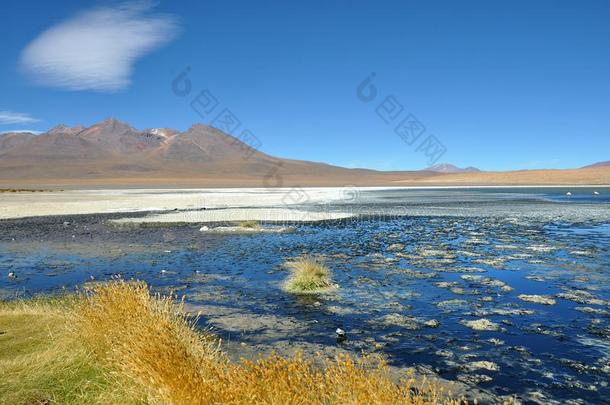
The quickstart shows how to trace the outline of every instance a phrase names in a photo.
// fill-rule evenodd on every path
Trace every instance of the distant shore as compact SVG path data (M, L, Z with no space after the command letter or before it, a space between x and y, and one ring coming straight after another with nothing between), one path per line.
M610 166L576 169L568 169L522 170L502 172L441 173L426 171L390 171L386 172L361 169L349 169L333 170L325 166L314 171L303 169L288 171L281 167L274 170L257 171L246 174L229 168L220 172L210 168L185 166L182 171L171 173L160 171L151 171L145 175L129 172L97 171L99 175L88 177L86 167L75 167L72 172L74 177L56 174L53 167L41 167L30 165L32 172L26 174L14 172L15 162L0 162L0 189L59 189L74 190L107 189L136 189L233 188L255 188L268 189L302 187L312 188L353 186L362 187L510 187L522 186L531 187L554 186L601 186L610 184Z
M507 189L557 188L563 190L588 188L601 189L610 188L610 185L579 185L555 186L548 185L494 186L411 186L389 187L324 187L280 188L271 189L259 188L194 188L172 189L161 188L99 189L28 192L14 192L0 193L0 219L11 219L28 217L114 213L123 213L213 210L224 209L230 215L225 220L232 220L235 213L228 209L243 209L236 212L247 212L248 216L237 220L260 220L266 218L264 211L282 209L292 213L284 219L298 220L324 219L320 216L302 215L301 207L340 202L352 202L356 194L368 191L391 190L444 190ZM196 216L204 219L209 216L199 212ZM346 217L337 213L328 217ZM261 212L262 218L256 217L255 212Z

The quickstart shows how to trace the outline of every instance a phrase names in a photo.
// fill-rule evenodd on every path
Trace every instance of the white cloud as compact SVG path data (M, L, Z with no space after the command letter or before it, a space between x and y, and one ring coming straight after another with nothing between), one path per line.
M37 122L41 121L26 113L15 112L4 110L0 110L0 125L15 124L27 124Z
M178 29L175 19L170 16L150 13L150 2L137 2L108 7L96 8L77 15L46 30L30 43L21 54L21 67L36 83L69 90L91 90L105 92L115 92L128 86L135 61L147 53L171 40L176 36Z
M10 133L30 133L34 135L38 135L44 132L39 130L23 129L15 129L13 130L0 131L0 135Z

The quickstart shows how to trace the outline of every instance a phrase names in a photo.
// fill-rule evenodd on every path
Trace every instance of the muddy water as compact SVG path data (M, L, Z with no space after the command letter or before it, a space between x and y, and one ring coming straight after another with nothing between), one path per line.
M184 295L191 309L203 311L202 327L209 327L229 342L242 342L257 351L300 349L311 351L339 348L361 352L381 351L397 366L423 365L444 377L481 387L499 395L516 394L524 400L541 402L575 400L590 403L607 403L610 390L610 190L579 189L570 199L563 189L502 190L382 191L363 193L334 206L316 206L309 209L354 210L360 217L331 223L295 225L295 231L287 234L227 235L201 234L197 226L132 229L117 229L106 222L116 215L26 219L0 222L0 295L7 298L68 290L93 279L102 280L117 276L147 280L156 290ZM289 296L280 289L287 274L283 261L302 254L320 255L331 268L340 289L325 296ZM333 332L338 326L346 330L348 339L338 343Z

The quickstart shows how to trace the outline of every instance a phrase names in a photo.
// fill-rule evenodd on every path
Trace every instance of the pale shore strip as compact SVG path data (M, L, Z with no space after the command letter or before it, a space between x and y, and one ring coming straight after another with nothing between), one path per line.
M165 213L151 214L144 217L126 218L111 220L110 222L117 225L142 224L175 224L198 223L214 223L248 221L272 222L277 223L306 222L315 222L351 218L353 214L338 212L318 212L284 208L229 208L227 209L218 209L199 211L184 211Z
M29 217L113 213L128 213L148 211L197 210L202 209L260 207L290 207L300 204L319 204L345 199L344 188L314 188L280 189L241 188L237 189L166 189L162 190L148 189L112 190L73 190L53 192L27 193L0 193L0 219L21 218Z
M123 189L73 190L50 192L24 193L0 193L0 219L33 217L112 213L130 213L146 211L197 210L201 209L261 207L278 208L290 208L296 205L312 205L352 200L357 193L369 191L390 190L438 190L467 189L471 190L482 189L556 188L565 190L589 187L607 191L607 186L548 186L526 185L524 186L413 186L391 187L321 187L265 189L261 188L218 188L196 189ZM257 220L261 218L247 218Z

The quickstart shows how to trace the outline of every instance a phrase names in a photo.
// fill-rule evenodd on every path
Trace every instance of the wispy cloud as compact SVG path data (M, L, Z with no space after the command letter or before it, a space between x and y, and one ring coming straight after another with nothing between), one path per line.
M21 124L28 124L38 122L41 120L37 119L26 113L15 112L4 110L0 110L0 125Z
M6 130L0 131L0 135L10 133L30 133L36 135L43 133L44 132L39 130L23 129L14 129L12 130Z
M177 22L173 17L151 12L151 2L144 1L92 9L77 15L46 30L35 39L23 50L20 61L22 69L38 84L70 90L90 90L104 92L114 92L129 86L134 63L140 57L175 38L178 30Z

